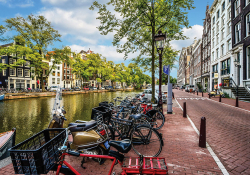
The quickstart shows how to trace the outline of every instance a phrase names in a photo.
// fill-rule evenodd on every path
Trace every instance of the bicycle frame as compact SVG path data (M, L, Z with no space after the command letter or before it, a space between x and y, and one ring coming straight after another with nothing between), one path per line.
M82 154L82 153L76 156L80 157L78 156L82 157L97 158L101 158L113 160L111 167L109 171L109 174L107 175L111 175L113 169L115 165L116 161L116 159L121 166L122 166L122 162L121 162L117 159L115 157L104 155L98 155ZM65 156L75 156L77 155L72 155L68 153L62 153L57 170L56 175L59 175L61 166L63 165L61 164L65 164L71 171L77 175L82 175L72 167L69 163L64 160Z
M123 166L123 160L122 162L115 158L115 157L103 155L96 155L82 154L76 155L72 153L72 155L69 153L63 153L57 169L56 175L59 175L62 164L65 164L71 171L77 175L82 175L77 171L67 162L64 159L65 156L75 156L86 157L108 159L113 160L112 164L109 171L108 175L111 175L112 172L116 162L117 161L120 165L122 169L121 175L134 174L167 174L168 170L167 166L166 165L165 158L159 158L153 157L155 158L135 157L128 157L129 159L128 166ZM134 158L136 162L136 164L132 166L133 160ZM156 166L158 167L153 167Z

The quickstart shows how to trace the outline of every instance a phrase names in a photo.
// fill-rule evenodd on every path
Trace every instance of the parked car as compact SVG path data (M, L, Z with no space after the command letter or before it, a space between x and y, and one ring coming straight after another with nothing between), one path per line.
M114 88L111 86L104 86L106 90L109 90Z
M194 85L186 85L185 90L187 92L191 92L195 90L195 89Z
M115 89L121 89L121 86L116 86Z
M59 86L51 86L49 90L50 92L57 91L58 87Z
M143 98L147 98L147 101L151 101L152 97L152 89L148 89L144 90L142 94L144 94ZM159 102L158 101L159 91L158 89L155 89L155 103ZM162 91L162 99L163 103L166 103L167 101L166 93L165 95Z
M82 89L80 87L76 86L74 89L74 91L80 91Z
M101 90L105 90L105 88L103 87L98 88Z
M90 86L89 89L90 90L97 90L97 88L95 87Z
M85 90L90 90L88 86L86 86L82 89Z

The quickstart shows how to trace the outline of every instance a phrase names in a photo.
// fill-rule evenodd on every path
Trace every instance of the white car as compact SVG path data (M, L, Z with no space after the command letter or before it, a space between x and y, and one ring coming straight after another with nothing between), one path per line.
M59 86L51 86L49 90L51 92L57 91L58 87Z
M148 89L144 90L142 94L144 94L143 98L147 98L147 101L151 101L152 97L152 89ZM158 102L159 90L157 89L155 89L155 96L156 104ZM166 93L165 95L162 91L162 99L163 103L166 103L167 101Z

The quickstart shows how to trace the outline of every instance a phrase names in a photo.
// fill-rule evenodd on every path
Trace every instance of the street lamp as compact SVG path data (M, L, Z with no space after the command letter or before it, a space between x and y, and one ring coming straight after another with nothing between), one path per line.
M159 30L158 32L159 33L154 36L155 43L157 50L157 51L159 55L159 97L158 95L159 101L159 105L162 110L162 93L161 89L162 79L162 53L163 51L166 38L166 35L161 32L163 31Z

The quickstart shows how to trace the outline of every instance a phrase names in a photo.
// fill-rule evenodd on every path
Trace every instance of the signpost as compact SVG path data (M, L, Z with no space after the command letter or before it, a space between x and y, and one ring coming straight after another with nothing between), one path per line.
M168 114L172 114L172 83L170 83L170 65L166 66L163 66L163 72L168 75L168 87L167 102L167 112Z

